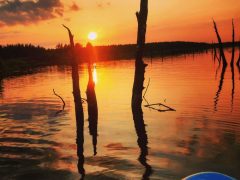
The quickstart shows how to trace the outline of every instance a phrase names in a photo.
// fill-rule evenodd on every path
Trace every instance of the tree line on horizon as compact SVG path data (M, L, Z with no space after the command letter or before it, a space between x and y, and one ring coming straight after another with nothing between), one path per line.
M66 59L69 59L70 49L69 45L63 44L57 44L55 48L49 49L39 46L35 46L31 44L17 44L13 45L6 45L4 46L0 45L0 60L10 59L25 58L31 58L36 60L41 59L41 61L49 61L54 64L58 63L63 64L61 63L68 64ZM202 52L210 48L217 47L217 44L202 43L190 42L183 42L179 41L177 42L163 42L147 43L146 46L144 56L147 57L168 56L188 53L190 54L196 52ZM129 59L135 57L136 48L136 44L127 44L125 45L120 45L98 46L94 46L97 52L98 60L123 59ZM78 60L85 61L87 58L87 53L86 48L81 45L76 43L75 47L77 55ZM231 47L231 43L229 42L224 44L225 47ZM240 44L238 41L236 44Z
M71 49L69 45L58 44L55 48L49 49L39 46L35 46L31 44L15 44L13 45L0 45L0 76L4 77L8 76L21 74L27 71L32 71L34 68L51 65L69 65L69 58L71 58ZM210 49L217 49L218 45L216 42L216 44L189 42L182 42L165 42L147 43L143 55L145 57L151 58L158 57L164 57L185 54L192 54L206 52ZM94 46L94 49L96 53L96 61L109 60L134 59L136 54L136 44L127 44L125 45ZM88 56L87 48L77 43L76 43L74 47L75 48L76 58L78 62L87 62ZM223 47L232 47L232 42L226 42L228 43L223 43ZM240 46L240 42L235 42L236 45Z

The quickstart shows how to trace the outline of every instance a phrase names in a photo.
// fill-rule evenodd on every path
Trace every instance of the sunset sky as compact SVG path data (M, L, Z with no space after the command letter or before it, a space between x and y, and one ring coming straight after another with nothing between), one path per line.
M54 47L59 43L68 43L68 37L65 30L60 24L64 24L71 28L76 42L85 45L87 38L89 32L95 32L99 35L95 43L98 45L117 44L136 43L136 31L137 25L135 13L139 8L139 0L74 0L4 0L0 0L0 44L30 43L47 47ZM212 25L212 18L214 18L218 24L220 32L224 41L231 40L231 18L235 19L237 38L240 38L240 0L203 0L199 1L193 0L149 0L149 11L147 37L147 42L168 41L190 41L211 42L216 40Z

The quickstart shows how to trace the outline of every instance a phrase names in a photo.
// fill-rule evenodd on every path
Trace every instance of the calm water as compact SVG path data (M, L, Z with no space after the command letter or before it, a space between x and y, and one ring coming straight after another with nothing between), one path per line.
M146 74L145 87L150 77L150 83L146 96L148 103L163 103L175 109L177 112L160 112L143 106L144 119L146 126L146 134L148 138L148 147L147 164L154 170L149 179L180 179L188 175L202 171L218 171L240 179L240 154L240 82L239 71L235 67L234 80L234 92L232 88L232 75L230 65L226 70L220 91L221 77L221 68L216 76L217 63L212 62L212 54L199 54L201 55L175 57L164 59L147 60L148 66ZM81 177L78 172L77 167L75 115L72 92L71 72L68 67L47 67L34 74L0 80L0 179L77 179ZM90 134L87 110L87 103L83 104L85 117L84 148L86 179L141 179L146 169L138 160L141 152L130 106L134 69L134 61L128 60L97 63L97 71L94 76L97 81L96 88L99 115L97 127L97 153L95 157L92 142L92 138ZM85 64L80 67L81 89L82 95L85 99L88 78L87 65ZM65 111L57 113L62 108L62 101L54 95L52 89L62 96L66 103ZM144 100L143 105L148 104Z

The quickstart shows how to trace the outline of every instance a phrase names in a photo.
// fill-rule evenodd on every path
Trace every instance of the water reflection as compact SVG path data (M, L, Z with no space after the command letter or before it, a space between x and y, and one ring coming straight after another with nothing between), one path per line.
M97 74L96 63L94 63L93 66L93 80L96 85L98 81Z
M92 137L92 141L94 154L95 156L97 153L97 138L98 134L97 130L98 120L98 111L97 100L95 90L95 84L97 81L96 67L94 65L94 70L92 73L92 65L90 62L88 65L88 71L89 79L88 81L86 93L87 97L88 108L89 132Z
M89 120L89 126L84 126L85 132L84 157L83 153L83 142L76 145L74 102L72 96L71 68L67 67L60 69L56 67L46 68L36 74L4 79L4 90L3 97L0 102L0 180L10 176L14 179L34 179L79 179L79 173L85 174L84 167L87 173L85 179L118 179L127 177L134 179L148 178L153 179L179 179L193 173L208 170L212 170L224 173L239 179L240 128L239 111L240 106L239 85L237 81L238 70L235 69L234 109L231 113L231 96L232 84L230 67L226 70L217 108L217 113L213 109L213 100L217 90L208 87L218 87L220 83L222 66L220 67L218 81L214 80L215 70L211 54L195 55L195 61L192 61L192 57L186 56L187 60L182 57L173 57L172 61L166 58L163 63L160 59L153 59L152 65L146 72L146 77L151 77L151 84L147 94L148 101L153 102L167 100L167 102L179 111L172 113L161 113L144 108L144 118L141 110L136 110L133 120L133 114L129 107L129 103L131 96L131 86L129 86L133 81L134 60L102 62L98 62L98 77L101 82L94 88L97 93L97 106L101 109L98 122ZM101 139L97 136L97 156L92 156L93 152L92 137L88 135L91 122L95 122L95 132L101 132ZM86 90L89 80L87 64L83 64L79 70L81 87ZM63 97L66 102L65 112L56 117L55 112L62 108L62 102L51 93L53 88ZM88 115L87 104L84 104L84 113ZM80 130L77 136L83 136ZM76 153L76 147L78 151L78 157ZM71 174L77 175L73 178ZM79 172L77 167L78 162Z
M217 92L216 93L214 100L214 110L217 111L218 104L221 93L223 87L225 76L225 74L227 66L222 65L222 69L220 78Z
M0 98L2 98L3 88L3 81L0 75Z
M141 106L139 106L134 108L132 108L132 110L134 123L137 136L138 137L137 142L140 149L140 154L138 159L141 164L145 167L145 171L142 177L142 179L149 179L149 178L152 173L152 167L148 164L147 160L148 152L148 138L147 133L145 127L143 116L143 112Z
M234 68L234 64L231 64L231 68L232 78L232 84L231 99L231 111L233 111L234 102L235 88L235 75Z
M43 164L49 167L58 160L59 155L55 148L62 145L51 139L54 134L59 133L60 128L65 122L56 120L54 114L59 107L52 102L41 100L28 100L30 101L18 102L3 102L0 107L0 117L1 121L0 126L0 170L1 178L12 179L21 179L46 178L48 176L53 178L59 176L60 174L65 177L71 173L66 171L66 174L62 173L64 171L51 170L41 166Z
M218 72L221 66L222 65L222 68L220 77L219 82L218 89L215 96L214 101L214 110L217 111L218 109L218 104L221 93L223 88L225 76L226 70L228 66L227 65L221 64L221 57L220 55L220 60L217 55L218 54L214 54L217 52L214 52L214 53L213 57L215 62L215 58L218 58L219 63L216 71L215 78L217 78ZM231 110L232 112L234 108L234 104L235 88L235 73L234 56L234 49L233 47L232 53L232 57L230 66L231 72L231 82L232 87L231 90ZM239 71L239 75L240 73L240 69L238 65L237 67Z

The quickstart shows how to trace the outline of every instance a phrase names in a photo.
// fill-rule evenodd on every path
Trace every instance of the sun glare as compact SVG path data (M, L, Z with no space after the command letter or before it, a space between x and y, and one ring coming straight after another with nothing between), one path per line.
M97 38L97 33L95 32L90 32L88 35L88 39L93 41L94 40Z

